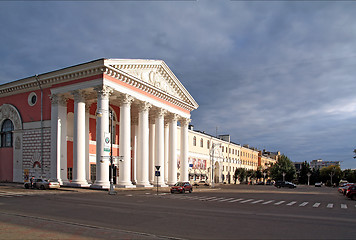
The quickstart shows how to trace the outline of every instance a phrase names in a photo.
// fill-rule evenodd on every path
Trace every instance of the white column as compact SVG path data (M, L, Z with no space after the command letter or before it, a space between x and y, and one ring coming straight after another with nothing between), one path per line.
M68 99L62 96L60 96L58 100L59 100L58 111L58 117L60 121L61 126L60 143L60 178L63 184L65 185L69 183L67 175L67 123L67 101Z
M132 155L132 160L131 165L132 163L131 174L131 180L133 184L137 184L137 152L138 146L137 148L138 142L138 117L134 117L133 119L132 117L131 127L132 141L131 145L132 147L132 151L133 157Z
M109 97L112 92L112 89L106 86L95 88L97 92L97 96L96 127L96 178L95 183L90 187L97 188L105 188L105 189L110 187L109 176L109 152L104 151L104 140L105 133L109 134Z
M149 180L151 184L154 184L154 177L155 153L155 127L154 120L150 119L149 120Z
M155 138L156 136L155 147L155 152L156 156L155 166L160 166L160 175L157 180L157 177L155 177L155 185L161 187L166 187L164 180L164 128L164 117L166 113L166 111L162 109L158 109L155 113L155 119L156 131Z
M189 167L188 156L188 127L190 120L185 118L181 120L180 119L181 127L181 143L180 152L181 152L180 156L181 162L180 175L180 179L183 181L189 181L188 171Z
M89 186L86 180L85 167L85 136L86 138L85 131L85 98L83 92L78 90L72 92L74 96L74 115L73 150L73 179L71 185L78 186Z
M90 112L89 114L91 103L88 103L85 108L85 168L86 174L85 179L86 177L87 182L91 182L90 175L90 168L89 151L89 124Z
M137 187L153 187L149 182L149 110L151 107L150 103L144 102L139 106L139 111L138 128L139 132L138 133L137 166Z
M169 125L169 160L168 169L169 167L168 174L168 184L170 185L174 185L177 181L177 115L174 114L169 120L170 120Z
M166 184L168 181L168 171L169 153L169 124L167 123L165 123L164 130L164 180Z
M55 179L53 180L61 181L60 176L60 160L61 144L60 140L61 132L61 127L60 120L58 114L58 95L52 94L51 97L51 167L50 178Z
M135 187L130 180L131 178L131 112L130 114L131 108L131 103L134 99L130 96L126 94L120 98L120 115L119 150L119 155L123 157L123 161L119 162L119 178L118 187L131 188Z

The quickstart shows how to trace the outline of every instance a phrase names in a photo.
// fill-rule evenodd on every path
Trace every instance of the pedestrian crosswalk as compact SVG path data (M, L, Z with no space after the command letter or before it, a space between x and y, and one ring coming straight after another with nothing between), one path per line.
M8 198L13 197L19 197L24 196L27 194L12 192L6 192L0 191L0 197Z
M344 203L337 204L333 203L327 203L315 202L303 201L297 202L299 201L276 200L266 200L262 199L242 198L226 197L210 196L205 196L183 195L175 195L166 193L162 193L157 196L161 197L173 199L194 200L200 201L211 202L230 203L255 205L262 204L260 205L283 206L287 206L291 207L294 206L301 207L322 208L333 209L337 208L342 209L356 209L356 205L351 203L351 207ZM153 196L155 195L150 195Z

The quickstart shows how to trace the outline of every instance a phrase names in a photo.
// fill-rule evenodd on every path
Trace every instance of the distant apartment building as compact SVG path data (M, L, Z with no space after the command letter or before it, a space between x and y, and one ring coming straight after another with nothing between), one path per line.
M313 160L310 162L310 166L312 168L310 169L319 170L324 167L327 167L333 165L340 166L340 161L323 161L322 159L316 159L318 160Z
M243 168L256 171L260 165L261 170L266 169L277 161L280 152L271 153L273 152L260 151L248 145L242 145L232 142L230 139L230 135L220 135L217 137L210 135L202 131L193 130L191 126L188 131L189 141L189 154L188 158L189 164L189 179L191 182L206 181L211 182L212 177L215 183L220 183L224 182L228 184L233 182L233 176L237 168Z

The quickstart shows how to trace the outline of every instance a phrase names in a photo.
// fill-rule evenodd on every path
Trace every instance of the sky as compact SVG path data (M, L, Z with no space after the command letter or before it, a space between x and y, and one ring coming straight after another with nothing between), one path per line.
M356 1L267 1L215 0L181 1L0 1L0 84L102 58L163 59L200 106L192 114L194 129L204 131L210 135L230 134L233 142L271 151L280 151L294 161L310 161L316 159L327 161L341 161L341 169L356 168L353 151L356 147L356 29Z

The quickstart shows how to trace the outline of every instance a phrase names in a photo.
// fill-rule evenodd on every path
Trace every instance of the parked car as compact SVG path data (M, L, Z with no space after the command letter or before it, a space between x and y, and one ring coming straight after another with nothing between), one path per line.
M347 190L350 186L355 185L352 183L348 183L344 184L338 188L338 191L344 195L345 195Z
M345 193L346 197L347 197L353 200L356 200L356 185L351 185L346 191L346 195Z
M315 182L315 187L321 187L322 186L322 182L317 182L316 184Z
M275 183L275 187L279 188L283 187L292 188L296 188L296 185L290 182L286 181L278 181Z
M195 186L209 186L209 185L206 181L202 180L198 181L200 182L196 182L192 185Z
M60 184L58 181L50 180L39 178L38 179L34 179L32 180L33 184L32 187L30 182L26 182L24 185L25 188L27 189L32 188L44 190L47 189L56 189L60 188Z
M270 179L269 179L266 181L266 185L274 185L274 181L273 181Z
M170 191L172 194L176 192L181 193L189 192L190 194L193 190L192 185L188 182L178 182L173 186L171 187Z

